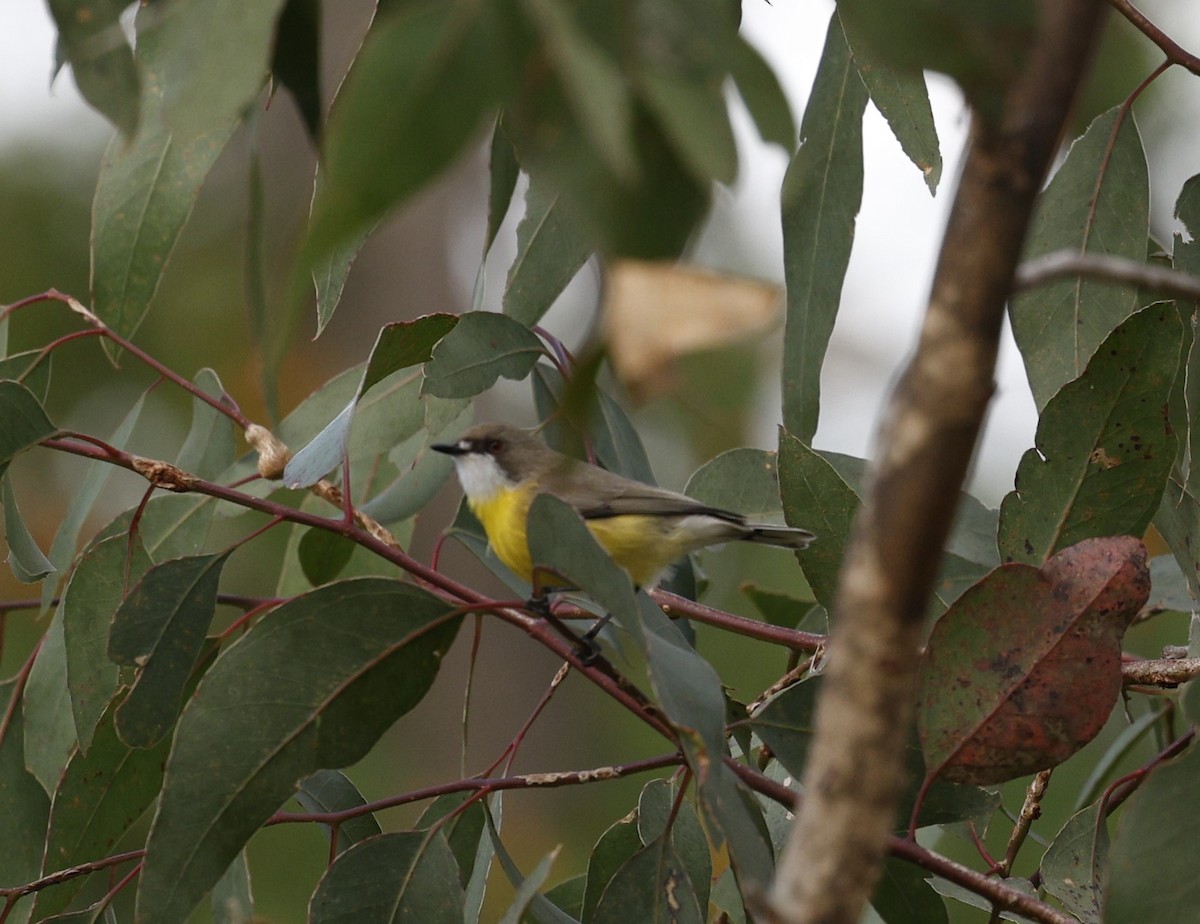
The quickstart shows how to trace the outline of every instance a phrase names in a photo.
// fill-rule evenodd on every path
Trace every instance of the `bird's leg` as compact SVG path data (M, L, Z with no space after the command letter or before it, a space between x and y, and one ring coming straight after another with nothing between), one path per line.
M591 664L602 654L599 646L594 640L595 635L599 630L599 624L581 638L552 612L550 598L550 594L559 591L572 589L570 585L553 587L545 583L542 579L552 572L542 568L534 568L532 594L525 606L530 612L543 619L565 639L572 643L575 648L575 654L585 664ZM554 575L561 579L562 575Z

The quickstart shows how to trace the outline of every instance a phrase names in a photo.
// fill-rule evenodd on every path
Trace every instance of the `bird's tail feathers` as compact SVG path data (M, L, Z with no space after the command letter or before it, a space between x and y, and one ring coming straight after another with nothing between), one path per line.
M806 529L769 525L746 524L747 532L742 538L746 541L796 550L806 549L817 536Z

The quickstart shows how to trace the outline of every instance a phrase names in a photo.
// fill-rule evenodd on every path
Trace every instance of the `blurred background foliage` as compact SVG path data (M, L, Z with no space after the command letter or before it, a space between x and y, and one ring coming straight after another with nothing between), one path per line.
M336 319L315 343L312 310L288 298L287 283L306 214L315 154L293 102L282 92L238 131L209 177L137 343L186 376L211 366L252 419L270 420L260 380L264 361L249 346L247 262L252 163L258 162L262 182L264 278L273 331L290 331L277 383L279 407L284 413L333 375L365 358L381 324L427 313L468 310L485 228L488 153L482 135L455 167L378 228L355 263ZM950 83L934 77L933 98L947 168L936 201L881 127L868 137L867 187L853 261L825 374L826 403L817 445L864 455L880 398L901 358L927 285L968 116ZM91 199L107 129L79 103L65 74L46 92L53 54L43 8L33 0L14 0L0 14L4 42L41 42L15 59L25 71L5 71L6 99L23 98L5 117L0 162L0 304L52 288L86 297ZM635 410L660 482L678 488L700 462L736 445L774 445L778 348L772 335L757 343L696 356L684 364L674 393ZM744 174L732 190L718 190L710 219L688 251L699 263L780 281L777 193L784 157L762 145L742 117L736 126ZM440 781L456 773L467 643L465 632L431 694L349 775L369 799ZM555 868L555 881L581 870L594 839L635 802L643 778L589 787L583 800L572 789L508 793L506 842L520 864L531 864L555 841L568 843ZM661 744L638 723L611 707L587 683L567 683L529 736L515 770L570 769L651 755ZM467 768L490 762L539 699L558 664L522 637L487 627L471 703ZM1138 122L1154 167L1152 225L1161 239L1171 232L1170 208L1183 177L1200 171L1200 124L1178 114L1196 111L1196 79L1173 74L1158 82L1137 105ZM109 432L153 377L135 363L115 372L95 344L85 339L55 356L49 414L63 425L99 435ZM315 881L325 864L325 837L314 828L268 828L249 845L258 910L265 920L300 921L309 892L293 883ZM801 113L831 3L747 0L747 31L783 76L795 114ZM1031 441L1035 416L1012 348L974 487L992 505L1008 489L1018 455ZM1157 52L1120 18L1113 16L1076 124L1123 99L1157 61ZM17 462L17 483L33 533L45 545L61 518L70 485L85 462L37 453ZM783 653L761 662L761 646L699 629L699 647L745 699L781 673ZM371 15L370 0L341 0L324 6L325 94L344 72ZM180 442L191 412L183 395L156 391L132 445L148 456ZM574 347L586 339L598 294L598 274L587 266L544 323ZM706 556L708 574L724 589L713 603L750 614L754 609L732 586L736 578L771 583L771 561L756 555ZM14 349L31 348L78 328L66 312L47 307L23 314L10 335ZM0 675L11 676L44 628L31 614L9 614ZM1200 39L1200 4L1159 1L1143 5L1177 40ZM480 402L480 416L533 422L527 386L504 383ZM413 550L424 559L453 514L458 491L449 488L420 518ZM141 480L116 473L95 516L96 526L141 497ZM1187 628L1161 621L1132 633L1126 647L1151 655ZM501 280L514 251L516 208L489 260L489 278ZM491 579L451 543L442 564L486 586ZM398 829L416 819L420 805L383 814L384 825ZM1065 776L1112 740L1106 733L1058 772ZM29 593L4 571L0 596L19 600ZM1048 831L1072 808L1046 802ZM879 305L880 275L888 277L893 303ZM1018 808L1022 787L1009 784L1004 802ZM500 908L507 886L496 881L493 895ZM30 73L29 54L43 62Z

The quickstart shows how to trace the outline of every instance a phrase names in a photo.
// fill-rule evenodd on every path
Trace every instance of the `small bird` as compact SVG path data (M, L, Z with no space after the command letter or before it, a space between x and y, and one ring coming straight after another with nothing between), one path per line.
M432 449L452 456L470 509L481 522L493 551L515 574L532 581L533 567L527 541L526 520L535 495L550 494L576 509L600 544L639 587L654 587L680 558L703 547L741 540L798 550L806 548L816 536L805 529L748 523L741 514L706 505L685 495L641 483L554 451L530 432L502 423L483 423L470 428L455 443L431 445Z

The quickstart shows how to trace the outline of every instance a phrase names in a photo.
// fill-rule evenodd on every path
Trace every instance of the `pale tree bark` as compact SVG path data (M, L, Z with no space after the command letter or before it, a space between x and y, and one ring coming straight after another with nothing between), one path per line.
M1005 306L1035 201L1056 150L1103 14L1100 0L1041 0L1038 33L1023 71L1005 95L998 120L975 119L918 346L891 399L880 433L867 487L844 562L835 607L834 631L816 718L816 736L804 777L802 804L780 862L763 917L778 924L857 924L878 879L905 774L903 752L910 730L918 677L918 644L939 558L953 519L958 489L966 474L994 384L994 367Z

